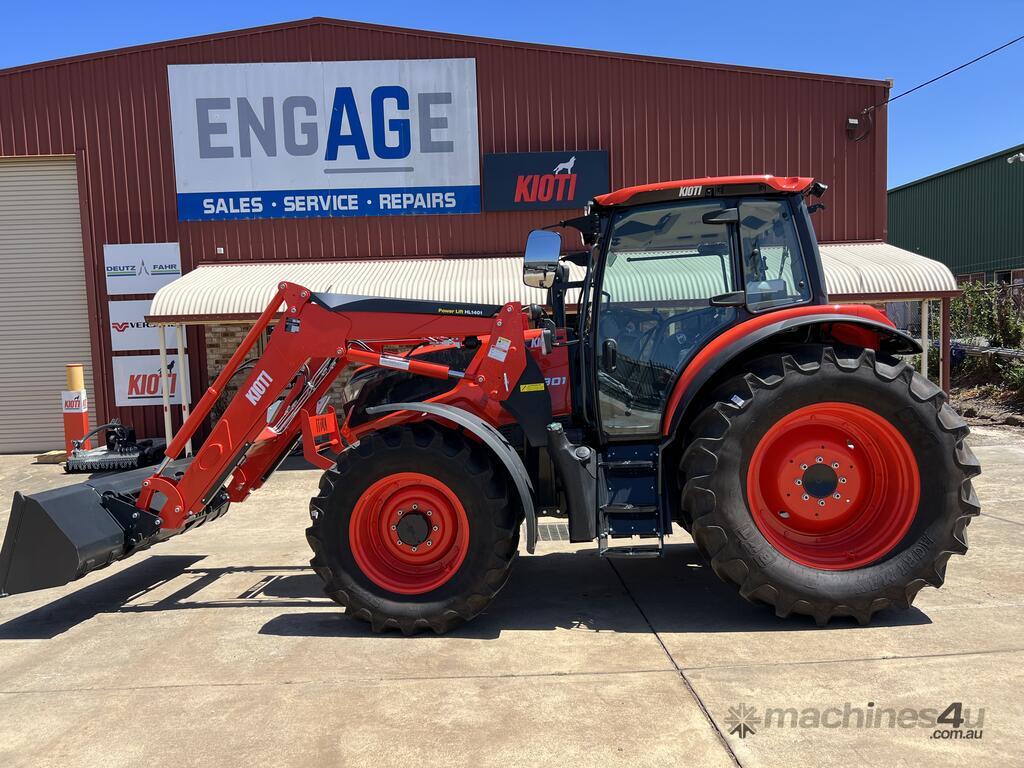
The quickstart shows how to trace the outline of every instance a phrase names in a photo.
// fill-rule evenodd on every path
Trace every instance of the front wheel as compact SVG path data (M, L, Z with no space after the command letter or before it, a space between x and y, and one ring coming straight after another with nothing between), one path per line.
M964 441L969 429L945 403L942 391L901 362L881 358L869 350L846 351L812 344L757 360L717 390L713 402L693 423L694 438L682 456L683 512L692 522L693 538L719 577L736 585L744 598L771 604L780 617L794 612L811 615L822 625L834 616L849 615L866 624L875 612L892 604L907 608L923 585L941 586L950 554L966 554L966 525L980 510L970 480L981 468Z
M314 554L311 564L324 581L326 594L346 608L346 612L370 623L374 631L397 629L408 635L427 628L441 634L480 613L505 583L517 551L521 510L504 471L487 449L458 432L429 423L396 426L366 436L356 446L340 455L337 465L322 476L319 494L310 501L311 524L306 535Z

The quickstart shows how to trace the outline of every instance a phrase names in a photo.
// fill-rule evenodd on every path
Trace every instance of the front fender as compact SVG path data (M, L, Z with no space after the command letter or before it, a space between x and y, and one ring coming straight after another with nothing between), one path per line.
M845 343L858 344L865 333L873 335L877 342L879 351L889 354L916 354L922 351L921 345L913 338L895 328L881 312L863 305L833 305L801 307L758 316L732 328L711 340L687 365L675 383L663 417L663 435L668 436L674 433L686 410L706 384L721 370L738 355L773 336L801 327L820 325L842 326L844 333L834 335Z
M481 418L463 409L450 405L435 403L407 402L405 403L392 403L368 407L365 412L372 415L397 411L408 411L413 414L424 413L452 422L468 430L478 437L494 454L506 469L518 493L523 509L527 527L527 552L534 554L537 537L537 518L533 500L533 486L524 464L519 455L498 430Z

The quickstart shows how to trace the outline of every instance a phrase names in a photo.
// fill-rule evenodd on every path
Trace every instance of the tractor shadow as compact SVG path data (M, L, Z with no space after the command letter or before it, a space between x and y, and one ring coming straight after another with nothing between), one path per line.
M483 613L469 623L445 635L449 638L494 639L505 630L583 629L600 632L737 633L762 632L838 632L864 629L851 617L834 618L826 627L818 627L810 616L796 615L780 620L768 606L751 604L739 597L734 588L722 582L702 560L694 544L668 545L664 558L633 561L601 559L592 548L573 552L554 552L518 558L508 584ZM284 613L265 623L260 634L303 637L348 637L373 635L368 625L338 612ZM322 594L320 578L312 574L297 574L274 581L263 594L284 598ZM887 609L876 614L869 628L931 624L929 617L915 607L907 611ZM387 632L375 636L383 639L404 637L398 632ZM425 632L412 637L431 640L434 633Z
M486 610L473 621L447 634L445 638L496 639L506 630L548 631L558 628L617 633L664 633L838 632L863 630L852 618L834 619L827 627L818 628L810 617L776 618L769 607L747 603L705 565L693 544L668 545L664 558L633 561L601 559L592 547L576 551L558 551L518 557L507 585ZM324 595L320 578L304 565L256 565L218 568L204 566L200 555L153 556L0 625L0 640L51 639L103 613L144 613L187 610L266 609L279 612L260 627L260 634L289 637L374 637L383 640L404 637L396 631L373 635L367 623L345 616L340 608ZM932 623L924 613L914 607L908 611L888 609L877 614L870 627L897 627ZM240 580L247 586L226 593L226 585ZM427 641L439 639L429 631L412 637Z

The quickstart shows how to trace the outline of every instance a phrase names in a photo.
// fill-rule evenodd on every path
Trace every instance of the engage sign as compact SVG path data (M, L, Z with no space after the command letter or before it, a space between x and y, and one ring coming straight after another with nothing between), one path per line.
M479 213L480 199L475 60L471 59L411 60L251 64L170 65L168 71L179 220L197 220L461 213Z
M500 211L583 208L593 197L609 191L609 159L607 151L584 151L569 150L561 152L490 154L484 156L484 210Z

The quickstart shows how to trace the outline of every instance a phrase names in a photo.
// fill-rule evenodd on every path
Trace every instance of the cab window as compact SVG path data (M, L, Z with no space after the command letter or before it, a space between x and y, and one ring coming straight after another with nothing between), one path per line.
M804 261L790 205L786 199L743 200L739 206L743 272L748 308L753 312L810 301L810 293Z

